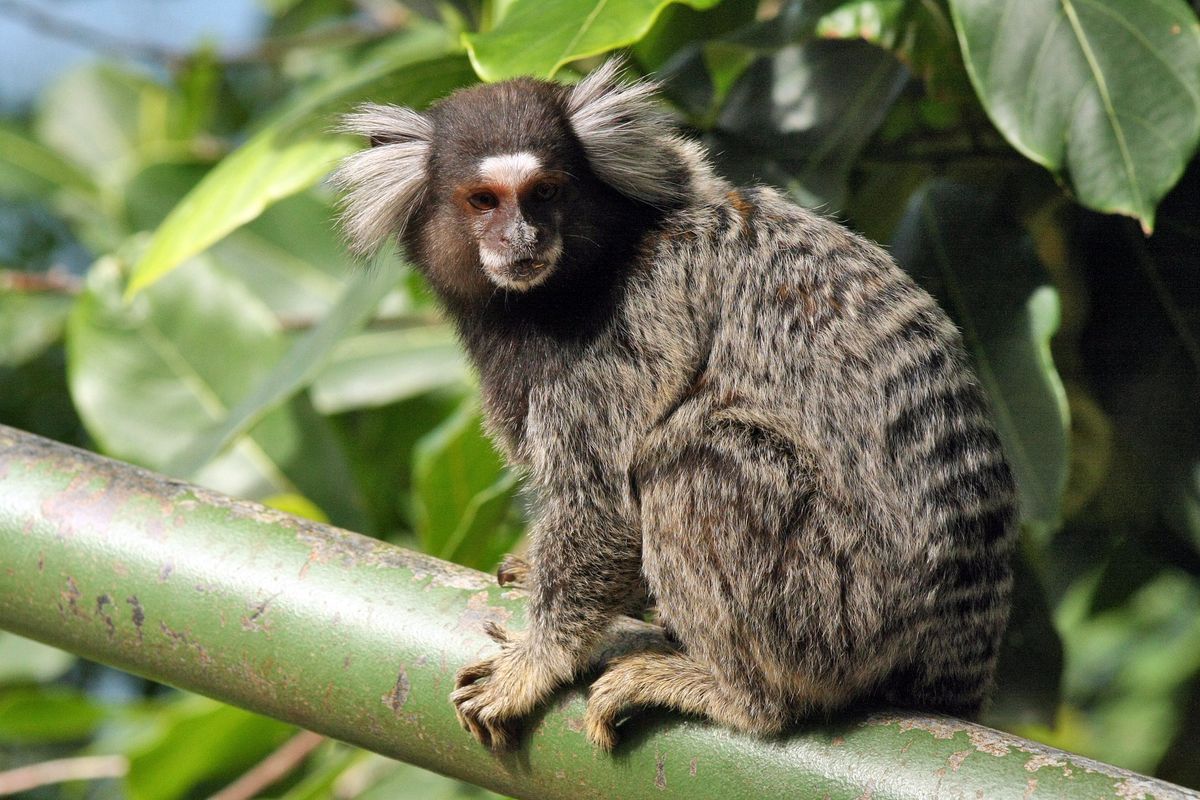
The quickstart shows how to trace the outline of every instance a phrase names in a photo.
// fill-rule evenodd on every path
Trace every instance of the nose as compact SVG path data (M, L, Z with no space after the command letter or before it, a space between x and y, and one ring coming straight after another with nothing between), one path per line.
M522 218L518 217L501 233L500 240L504 246L529 247L536 242L536 229Z

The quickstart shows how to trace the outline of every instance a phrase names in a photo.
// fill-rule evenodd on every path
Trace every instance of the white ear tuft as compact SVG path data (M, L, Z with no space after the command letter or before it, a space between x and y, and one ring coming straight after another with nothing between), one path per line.
M425 117L410 109L394 106L366 104L344 118L340 129L369 137L373 146L343 160L331 180L343 193L341 223L353 250L362 256L374 252L389 236L401 236L423 195L427 181L427 163L433 135L433 124Z
M674 205L682 199L687 189L686 169L680 162L673 143L676 139L671 123L656 107L653 99L659 85L646 79L628 85L620 83L618 78L623 66L622 59L614 58L602 65L569 91L566 102L568 120L598 177L627 196L660 207Z

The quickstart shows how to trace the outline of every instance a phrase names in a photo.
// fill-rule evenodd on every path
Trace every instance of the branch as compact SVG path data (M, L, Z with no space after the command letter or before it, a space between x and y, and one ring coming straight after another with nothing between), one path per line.
M0 796L15 794L50 785L74 781L120 778L126 775L129 768L129 760L124 756L87 756L54 760L23 766L0 773Z
M489 622L522 629L527 616L524 594L497 586L495 578L356 534L300 519L0 426L0 626L102 662L250 709L389 756L521 798L584 800L607 798L717 800L786 797L904 799L1046 796L1064 800L1150 796L1162 800L1197 799L1181 788L961 720L924 714L880 713L811 721L783 739L764 741L677 716L641 713L621 726L622 742L613 756L596 751L580 733L586 695L579 687L564 690L527 722L519 751L496 758L460 728L448 699L456 669L496 649L481 629ZM629 619L610 639L613 652L642 649L662 631Z
M27 293L49 293L69 295L77 295L83 290L83 280L57 268L46 272L29 272L10 270L0 270L0 291L7 291Z
M280 780L296 768L321 744L326 741L325 737L310 731L302 731L280 747L261 762L223 790L212 796L209 800L251 800L261 794L264 790Z

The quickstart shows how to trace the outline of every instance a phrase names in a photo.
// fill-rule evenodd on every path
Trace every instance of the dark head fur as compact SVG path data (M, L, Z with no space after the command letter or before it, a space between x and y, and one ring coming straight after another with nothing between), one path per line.
M690 191L691 175L685 149L652 103L653 83L620 84L619 63L612 60L572 88L526 78L461 90L435 104L424 114L393 106L366 105L346 118L345 129L368 136L372 147L345 160L333 180L345 193L343 223L355 251L368 254L395 235L453 310L467 311L503 293L517 294L525 307L545 304L552 296L586 297L611 282L628 261L632 246L663 209L679 205Z

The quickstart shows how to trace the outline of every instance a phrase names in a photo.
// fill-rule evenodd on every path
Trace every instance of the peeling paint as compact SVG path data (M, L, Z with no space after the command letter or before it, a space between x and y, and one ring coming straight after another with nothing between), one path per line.
M253 606L250 614L241 617L241 627L248 632L269 632L270 626L270 620L266 616L270 604L279 596L280 592L276 592Z
M401 710L408 698L411 690L411 684L403 664L399 669L395 684L391 690L382 697L384 704L391 709L393 713L399 714Z
M1035 772L1044 767L1050 767L1063 768L1065 773L1069 776L1070 770L1066 768L1063 760L1051 755L1035 755L1026 761L1024 765L1024 769L1030 772Z
M654 783L657 789L664 790L667 788L667 784L665 772L665 756L660 752L656 752L656 759L655 763L656 771Z
M1135 776L1129 776L1120 781L1113 786L1114 794L1122 800L1158 800L1168 797L1162 793L1153 781Z
M956 751L947 758L947 764L950 766L951 770L956 772L962 764L973 751L967 750L963 750L961 751Z
M66 604L72 615L85 618L89 615L79 607L79 601L83 596L73 576L68 576L66 580L66 590L60 592L60 596ZM63 609L64 616L67 611Z
M96 612L104 621L108 630L108 635L111 639L116 633L116 627L111 615L105 611L107 607L113 605L113 601L110 595L106 594L102 594L96 598Z
M482 629L485 623L492 622L502 625L506 625L512 617L512 612L504 607L490 605L490 593L486 591L479 591L469 597L464 610L459 616L457 627L461 630L478 631Z
M963 733L976 751L999 757L1009 757L1014 751L1032 756L1024 762L1023 768L1031 772L1044 768L1060 768L1064 778L1071 778L1079 772L1098 775L1115 780L1111 791L1122 800L1174 800L1178 798L1190 798L1196 800L1198 796L1185 790L1131 773L1114 766L1052 748L1048 746L962 720L931 715L906 716L885 712L871 715L867 720L868 725L894 726L903 731L923 731L942 741Z
M135 628L137 637L140 643L143 639L143 626L145 619L145 614L137 595L132 595L125 600L131 607L131 620Z

